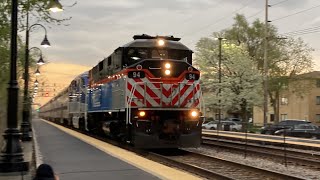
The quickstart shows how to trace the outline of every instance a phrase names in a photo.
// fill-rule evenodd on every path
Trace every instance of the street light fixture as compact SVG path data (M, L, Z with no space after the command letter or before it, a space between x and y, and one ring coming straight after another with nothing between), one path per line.
M39 83L37 79L36 79L34 83L36 85L40 84Z
M59 0L51 0L49 6L48 6L50 11L55 12L59 12L63 11L63 9L61 3L60 4Z
M40 74L39 68L38 67L35 73L36 76L39 76Z
M47 35L45 35L45 36L42 42L41 41L41 46L43 46L45 48L51 47L50 43L47 38Z
M24 69L25 67L24 80L24 99L22 116L21 131L23 134L21 139L24 141L30 141L32 138L30 131L31 131L30 120L29 121L30 115L30 108L31 110L28 88L29 90L29 51L34 48L35 48L41 51L38 47L34 47L29 50L29 35L32 28L36 26L41 26L45 31L45 36L41 44L44 47L50 47L50 43L47 38L47 32L46 28L42 25L37 23L32 25L29 28L29 14L27 10L26 21L26 28L27 26L26 34L25 55L25 64ZM40 72L38 68L34 75L40 75ZM42 57L42 52L39 60L39 62Z
M36 64L40 66L46 63L44 62L41 49L37 47L33 47L29 49L29 53L32 49L38 49L36 50L40 51L40 57Z
M45 63L43 59L42 54L41 54L40 58L37 63L39 66L46 64Z
M36 49L40 51L40 57L36 64L40 66L46 63L44 62L41 49L37 47L33 47L29 49L29 53L32 49Z

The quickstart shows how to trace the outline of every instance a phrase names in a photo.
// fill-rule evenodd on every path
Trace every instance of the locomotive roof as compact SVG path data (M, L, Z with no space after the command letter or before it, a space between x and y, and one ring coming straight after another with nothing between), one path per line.
M165 45L161 47L163 48L173 49L182 50L186 50L193 51L183 44L179 42L178 43L179 38L170 37L160 36L154 37L138 38L134 36L134 38L135 40L128 43L120 47L130 47L149 48L158 48L159 46L157 41L159 37L159 39L163 39L165 41Z

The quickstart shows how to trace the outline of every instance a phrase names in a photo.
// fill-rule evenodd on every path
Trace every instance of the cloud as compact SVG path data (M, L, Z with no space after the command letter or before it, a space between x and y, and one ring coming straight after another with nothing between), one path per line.
M182 42L193 49L197 41L202 37L209 36L212 32L219 31L232 25L235 13L240 13L244 14L248 17L257 14L250 19L260 18L264 21L264 1L250 0L163 0L119 0L115 1L97 0L92 1L82 0L77 0L77 5L71 8L66 7L64 11L60 14L55 15L55 17L66 17L73 16L69 26L53 26L48 31L48 36L52 45L51 49L45 50L46 56L50 59L94 66L98 61L112 53L114 49L132 40L132 35L146 33L152 35L171 35L182 37ZM271 23L277 26L280 32L285 32L299 29L305 27L313 26L319 23L318 14L318 9ZM309 0L288 0L288 1L270 8L269 13L270 20L280 17L314 6L317 2ZM43 35L42 31L35 31L31 43L41 42ZM269 0L270 4L275 4L284 0ZM309 41L312 42L316 40L314 39Z

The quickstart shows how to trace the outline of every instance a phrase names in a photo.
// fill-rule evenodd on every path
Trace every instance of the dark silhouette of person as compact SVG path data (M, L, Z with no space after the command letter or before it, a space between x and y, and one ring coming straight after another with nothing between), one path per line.
M55 174L52 167L50 165L46 164L42 164L37 168L36 173L36 174L33 180L59 180L59 177L56 175Z

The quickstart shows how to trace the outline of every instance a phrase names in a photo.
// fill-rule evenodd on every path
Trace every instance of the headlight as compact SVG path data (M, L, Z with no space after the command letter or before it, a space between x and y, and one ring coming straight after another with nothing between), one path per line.
M191 117L195 118L196 116L197 118L199 114L198 111L193 110L192 112L191 110Z
M165 75L170 75L171 71L169 70L165 70Z
M140 117L144 117L146 115L145 111L140 111L139 114Z
M165 43L163 39L159 39L157 43L158 43L159 46L163 46Z
M171 66L171 64L170 63L166 63L165 66L165 68L169 69Z

